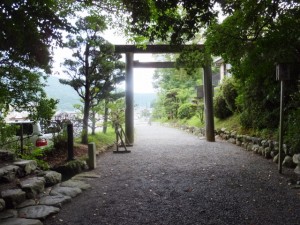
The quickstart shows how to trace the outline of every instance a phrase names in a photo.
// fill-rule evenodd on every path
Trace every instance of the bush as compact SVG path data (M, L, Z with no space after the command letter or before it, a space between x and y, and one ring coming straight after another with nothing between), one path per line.
M300 129L299 123L300 125L300 109L297 109L288 115L287 123L288 125L286 130L286 134L283 141L287 143L291 150L290 154L291 153L292 154L300 153L300 141L299 137Z
M195 105L191 103L185 103L181 105L178 109L178 118L181 119L189 119L193 116L195 115Z
M237 90L235 83L235 82L234 78L226 78L228 79L224 79L223 83L222 81L221 90L222 94L227 105L227 107L230 111L235 112L237 108L236 103L236 99L238 95Z
M220 93L214 97L214 109L215 117L219 118L220 119L225 119L229 117L233 114L232 112L228 107L225 100L223 95L221 94L223 93Z

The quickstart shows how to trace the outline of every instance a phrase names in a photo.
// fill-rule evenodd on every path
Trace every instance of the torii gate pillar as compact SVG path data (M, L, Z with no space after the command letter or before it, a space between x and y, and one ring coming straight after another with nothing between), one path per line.
M130 145L133 144L134 140L134 93L133 72L133 54L133 52L126 53L126 79L125 77L126 83L126 91L125 100L126 104L125 113L125 133L127 138L126 143Z
M212 142L216 141L215 140L214 127L213 105L213 98L212 79L212 74L211 65L205 65L204 67L203 65L204 76L203 74L204 90L205 112L205 124L206 140Z

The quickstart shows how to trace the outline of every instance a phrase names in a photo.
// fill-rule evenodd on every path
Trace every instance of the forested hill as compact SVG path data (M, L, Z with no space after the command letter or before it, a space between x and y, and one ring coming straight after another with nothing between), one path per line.
M64 85L59 82L59 77L54 76L50 76L47 80L47 85L45 88L45 90L47 94L47 96L59 100L59 103L57 109L59 111L72 111L74 110L73 105L76 104L80 104L80 102L79 97L74 89L67 85Z
M59 82L59 77L54 76L50 76L47 81L47 85L45 88L45 90L48 96L49 97L60 100L59 101L59 102L57 110L60 111L72 111L74 110L73 105L76 104L80 104L79 96L77 94L74 89L67 85L64 85ZM138 105L139 107L148 108L150 107L152 102L156 99L156 94L152 93L135 93L134 95L134 99L135 105Z
M157 97L155 93L135 93L134 95L134 99L135 105L139 106L137 107L145 108L149 108L151 107L153 102L155 101L156 97Z

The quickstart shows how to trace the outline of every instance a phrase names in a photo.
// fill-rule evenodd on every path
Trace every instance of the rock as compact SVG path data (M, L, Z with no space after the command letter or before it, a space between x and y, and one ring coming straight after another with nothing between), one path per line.
M71 197L62 195L57 195L53 196L45 196L40 199L39 202L40 205L45 205L52 206L56 207L61 208L62 205L68 202L71 202Z
M37 205L35 206L31 206L20 209L18 213L19 217L23 218L36 219L44 219L49 216L53 214L57 213L61 210L59 208L51 206L41 205Z
M67 177L71 177L77 174L82 172L82 171L87 169L88 168L86 162L81 160L72 160L63 165L56 168L54 170L62 174Z
M263 140L262 139L261 144L264 148L269 147L269 144L267 140Z
M62 178L62 177L61 173L59 173L55 171L46 171L44 177L45 178L46 186L52 186L61 182Z
M300 154L294 154L293 157L293 162L296 164L300 164Z
M237 136L237 131L231 131L231 137L236 138Z
M36 205L36 201L32 199L28 199L30 200L27 200L18 205L17 208L18 209L30 206Z
M236 144L237 146L241 146L242 144L242 142L237 139L236 140Z
M26 193L20 189L7 189L9 190L2 191L1 194L2 198L5 200L6 207L9 208L14 208L19 204L24 201L25 201L26 197Z
M17 215L17 210L11 209L4 211L0 213L0 219L1 223L3 221L2 220L10 218L14 218L17 217L18 213ZM2 225L2 223L1 224Z
M279 154L276 154L273 159L274 164L275 163L278 163L279 158Z
M300 175L300 164L298 164L294 170L295 173Z
M295 164L294 165L293 160L291 156L285 156L284 160L283 161L282 165L287 167L290 168L294 168Z
M272 150L275 146L276 144L277 146L279 145L271 140L268 140L269 146Z
M275 151L271 151L270 156L271 154L272 159L273 158L275 157L277 153Z
M236 139L234 138L229 138L228 141L229 143L236 144Z
M37 166L37 162L34 160L23 160L15 162L14 161L14 165L19 166L25 173L25 175L31 174L32 172L36 170Z
M247 151L251 151L253 148L253 144L252 143L248 143L247 147L246 148Z
M0 159L4 161L13 161L15 158L15 154L9 151L5 150L0 150Z
M261 154L259 151L259 145L255 144L251 146L253 147L250 149L256 153Z
M64 187L77 187L81 189L81 190L85 190L91 187L90 185L82 181L78 180L70 180L66 181L60 184L62 185L59 186Z
M267 158L271 158L272 156L271 152L271 148L269 147L265 147L264 150L264 157Z
M4 199L0 198L0 212L4 210L5 208L5 203Z
M5 182L10 182L14 180L16 176L17 171L18 173L19 168L18 166L10 165L0 168L0 181Z
M20 185L22 189L22 190L26 192L27 198L35 198L37 195L38 194L44 191L45 179L42 177L32 177L34 178L29 178L21 182Z
M11 218L9 219L8 219L1 221L1 225L43 225L43 223L39 220L32 219L16 218Z
M71 197L75 197L80 194L82 193L81 189L76 187L62 187L58 186L58 187L53 188L51 192L50 191L50 195L62 195Z
M252 137L251 140L255 145L259 145L259 144L261 141L261 139L256 137Z

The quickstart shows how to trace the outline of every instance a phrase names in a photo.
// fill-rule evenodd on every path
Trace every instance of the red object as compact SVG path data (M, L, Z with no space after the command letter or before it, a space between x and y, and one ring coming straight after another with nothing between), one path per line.
M44 138L38 138L36 141L36 147L40 147L47 146L47 144L48 144L46 139Z

